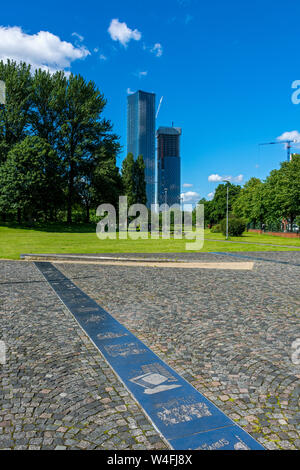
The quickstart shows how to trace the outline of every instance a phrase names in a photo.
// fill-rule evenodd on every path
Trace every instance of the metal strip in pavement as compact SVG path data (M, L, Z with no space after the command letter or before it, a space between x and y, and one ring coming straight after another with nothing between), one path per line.
M263 450L263 446L237 425L218 408L164 362L149 348L50 263L44 262L34 262L59 298L73 315L79 324L102 354L116 374L142 408L154 426L174 450L184 450L208 448L239 450L244 449Z
M300 266L300 264L298 263L292 263L288 261L274 260L266 258L258 257L247 255L241 255L236 253L222 252L212 252L213 254L220 255L224 255L238 258L255 260L259 261L272 262L272 263L288 265L295 266Z

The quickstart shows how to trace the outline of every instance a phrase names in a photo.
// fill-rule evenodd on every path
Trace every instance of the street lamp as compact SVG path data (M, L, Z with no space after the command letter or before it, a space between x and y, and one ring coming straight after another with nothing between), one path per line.
M227 183L227 203L226 220L226 240L228 240L229 234L229 187L230 181L228 180L221 180L226 183Z
M167 198L168 192L168 188L164 188L164 193L165 201L165 205L167 205Z
M177 198L179 202L180 208L182 211L183 203L183 199L182 195L179 195Z

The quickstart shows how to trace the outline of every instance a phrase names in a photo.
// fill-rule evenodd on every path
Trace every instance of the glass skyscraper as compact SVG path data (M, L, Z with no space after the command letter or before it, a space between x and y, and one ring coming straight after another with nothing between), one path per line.
M150 207L155 201L155 94L142 91L140 90L128 96L127 117L127 152L132 153L135 160L139 155L143 156L145 164L145 173L147 200L147 206Z
M174 204L180 204L181 172L180 145L180 137L182 132L181 128L169 127L160 127L157 132L157 167L158 171L157 174L158 178L157 191L157 201L159 205L166 203L170 206Z

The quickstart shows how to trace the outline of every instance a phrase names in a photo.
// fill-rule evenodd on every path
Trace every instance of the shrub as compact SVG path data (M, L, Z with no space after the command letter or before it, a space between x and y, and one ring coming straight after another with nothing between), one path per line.
M214 225L211 229L211 233L220 233L222 232L221 227L221 225L219 224Z
M233 217L229 217L229 227L228 231L230 236L241 236L245 230L246 228L246 224L244 220L236 217L231 216ZM223 235L226 235L226 218L222 220L220 225Z

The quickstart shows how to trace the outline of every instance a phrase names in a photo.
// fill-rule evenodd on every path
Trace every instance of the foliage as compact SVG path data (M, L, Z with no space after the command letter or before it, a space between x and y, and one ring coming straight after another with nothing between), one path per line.
M233 206L233 212L237 217L241 217L245 219L248 223L251 221L255 223L258 221L262 222L264 219L266 214L265 207L263 203L264 196L263 198L264 185L259 178L251 178L244 186L241 190L238 196L235 200Z
M213 226L210 231L212 232L210 233L220 233L222 232L221 227L221 225L219 224L217 224Z
M39 216L40 213L44 213L51 221L56 210L63 202L62 176L56 171L59 166L59 160L57 155L50 145L42 138L35 136L28 136L24 140L17 144L10 150L4 163L0 168L1 193L0 194L0 210L19 214L23 213L24 218L31 220Z
M295 154L290 162L283 162L279 169L272 170L270 174L264 182L255 177L246 182L243 188L236 186L230 185L229 190L229 210L232 215L245 221L247 226L262 227L263 224L276 231L280 228L284 219L289 221L290 227L299 220L300 214L300 155ZM198 202L205 204L205 226L219 223L221 215L225 218L226 210L226 185L219 185L216 190L214 197L212 201L207 201L204 199Z
M275 218L282 217L289 220L292 225L299 214L300 216L300 156L294 156L291 162L282 162L279 170L272 170L266 181L266 197L271 215Z
M128 154L125 158L122 163L122 174L123 194L127 197L128 207L135 203L136 197L135 178L135 174L134 176L135 170L134 157L132 153L128 153Z
M228 234L231 236L241 236L245 230L246 228L246 224L244 220L233 216L230 216L228 222ZM226 218L222 220L220 224L223 235L226 235Z
M7 178L12 174L12 160L17 157L15 153L8 158L9 152L19 144L18 151L25 152L24 157L38 173L41 169L46 143L49 154L51 148L55 157L49 160L52 175L49 181L53 182L53 177L56 182L51 191L54 196L59 191L59 197L55 196L55 209L51 206L53 202L50 195L48 205L44 199L43 188L47 186L41 184L38 190L41 206L37 211L37 203L33 204L32 209L38 218L47 219L51 211L51 217L56 217L67 209L67 222L72 223L72 209L84 211L88 222L90 210L95 208L102 202L115 204L121 191L121 181L119 171L116 165L116 157L120 147L117 136L112 133L112 124L102 116L107 101L92 81L87 81L79 75L71 75L67 78L63 72L50 73L38 69L33 75L29 65L9 61L6 63L0 61L0 80L6 81L7 103L0 108L0 164L1 183L0 190L1 210L6 212L10 209L25 214L28 210L26 195L22 191L22 199L16 200L18 192L14 194ZM24 175L21 170L20 176L16 171L14 185L20 189ZM37 181L33 181L35 194L38 187ZM35 135L41 141L31 140ZM42 182L46 173L40 174ZM42 151L40 156L36 150ZM24 158L20 154L20 161Z
M133 153L129 153L123 161L122 168L122 174L123 194L127 196L128 207L137 203L142 204L146 204L147 200L146 195L145 168L144 160L142 155L139 155L135 162Z
M134 171L135 175L136 195L136 202L140 204L144 204L145 205L147 201L146 191L145 172L145 165L144 160L142 155L139 155L135 163Z
M212 205L211 216L214 222L219 222L226 216L227 206L227 184L228 184L228 190L229 196L228 200L229 204L229 212L231 212L233 205L241 190L241 186L231 184L230 182L225 184L219 184L215 192L214 197L212 201Z
M29 130L30 123L29 118L29 112L31 104L32 90L32 78L30 74L30 67L24 63L17 64L9 59L5 65L3 61L0 61L0 80L4 81L6 85L6 102L5 106L0 105L0 164L4 161L9 151L16 143L21 141L25 137Z

